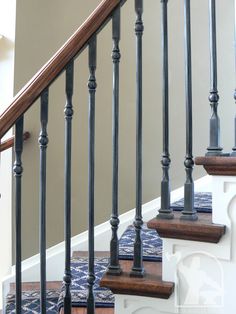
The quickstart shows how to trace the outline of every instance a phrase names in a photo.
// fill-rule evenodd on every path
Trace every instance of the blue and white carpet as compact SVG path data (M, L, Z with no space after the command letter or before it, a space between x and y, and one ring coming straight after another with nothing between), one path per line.
M200 213L211 213L212 211L212 193L208 192L196 192L194 196L194 208ZM183 210L184 206L184 198L181 199L171 204L171 208L172 207L174 211L179 211Z
M40 292L38 291L23 291L22 294L22 310L21 314L35 314L40 313ZM48 290L46 294L47 302L46 301L47 314L57 314L58 312L58 306L57 306L59 295L60 297L60 291L56 290ZM6 302L6 314L14 314L16 313L15 304L15 294L8 294Z
M88 257L77 257L72 259L71 264L72 281L71 285L72 305L74 307L86 307L87 301L87 290L88 286L87 284L88 262ZM96 278L94 287L95 303L96 307L110 307L108 308L114 307L114 296L109 289L100 287L99 284L100 281L107 268L109 260L108 258L95 258L94 263L95 261L95 274ZM63 307L64 289L63 287L59 298L58 305L59 310Z
M143 244L143 260L146 261L161 261L162 259L162 241L155 230L149 229L148 229L146 224L143 225L143 226L141 235ZM134 250L135 230L133 226L129 226L123 234L120 239L119 244L119 258L122 260L133 260Z

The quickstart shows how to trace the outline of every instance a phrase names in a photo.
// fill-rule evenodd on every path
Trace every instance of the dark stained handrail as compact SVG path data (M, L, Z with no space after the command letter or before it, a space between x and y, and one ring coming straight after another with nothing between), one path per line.
M103 0L86 20L68 40L55 54L21 90L14 98L13 100L6 110L0 115L0 140L6 133L16 122L32 105L39 97L44 90L53 82L64 69L67 64L82 50L89 40L105 23L119 4L124 2L124 0Z

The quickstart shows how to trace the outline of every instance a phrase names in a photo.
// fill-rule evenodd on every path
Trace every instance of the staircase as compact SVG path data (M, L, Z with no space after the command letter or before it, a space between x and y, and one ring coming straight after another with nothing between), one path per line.
M168 19L168 0L161 0L162 18L163 108L163 151L161 163L163 174L161 181L161 202L151 220L145 222L143 218L142 180L143 170L143 148L142 144L143 132L142 114L143 108L143 56L142 52L144 31L143 14L144 4L143 0L135 0L136 72L136 206L133 222L119 240L118 233L120 227L119 206L119 115L120 77L119 66L121 59L120 44L121 13L125 8L125 0L103 0L97 8L69 39L15 97L9 106L0 117L0 139L14 126L15 135L8 144L2 143L2 150L14 144L15 161L13 166L15 205L15 282L11 284L5 302L4 313L44 313L131 314L195 313L230 314L235 313L236 307L234 303L234 283L236 276L234 240L236 220L235 213L236 200L235 196L236 170L235 147L229 152L224 152L220 142L220 121L217 109L219 101L217 75L216 0L209 0L210 58L211 81L209 100L211 108L209 145L203 157L193 158L193 140L191 15L190 0L184 0L185 81L186 99L186 151L184 163L186 178L184 185L182 199L171 204L169 128L170 123L169 108ZM112 111L112 209L110 221L111 229L110 248L105 251L95 251L95 116L97 81L96 76L98 35L111 20L112 26L112 37L113 43L112 56L113 70ZM48 136L48 114L50 89L56 79L65 74L65 88L66 104L64 109L65 129L64 170L65 174L64 193L65 241L64 254L64 273L61 277L62 281L47 281L46 223L47 207L47 149L50 144ZM73 99L74 89L74 70L77 59L84 49L88 50L88 185L88 252L72 251L71 239L72 231L72 125L74 113ZM40 173L39 206L40 213L39 236L40 258L39 256L40 282L23 282L22 255L22 207L23 171L24 161L22 157L24 140L30 136L24 132L24 120L30 108L38 105L37 100L40 100L40 126L39 139ZM212 180L208 190L196 191L193 176L194 164L203 166Z

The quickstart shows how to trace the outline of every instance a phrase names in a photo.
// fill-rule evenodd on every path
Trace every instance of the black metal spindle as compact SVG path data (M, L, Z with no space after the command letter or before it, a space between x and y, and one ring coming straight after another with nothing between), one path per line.
M95 300L94 293L93 289L95 281L94 256L94 180L95 158L95 99L96 87L97 87L95 74L96 70L97 52L97 40L95 35L90 41L89 46L89 68L90 74L88 83L89 97L89 150L88 154L89 162L88 175L89 179L88 192L88 197L89 209L88 213L89 227L89 255L88 276L87 280L88 284L87 311L88 314L95 314Z
M45 89L41 95L40 119L41 123L41 130L39 138L40 156L40 201L39 205L40 211L40 290L41 296L40 300L41 308L41 314L46 314L46 156L48 141L47 129L48 117L48 89Z
M169 75L168 70L169 72L168 65L168 0L161 0L162 10L162 56L163 60L162 64L163 80L163 148L162 159L161 164L162 162L163 175L161 185L161 207L159 210L158 218L171 219L174 217L173 212L170 206L170 189L169 170L171 161L169 151Z
M119 224L118 211L118 169L119 147L119 64L121 56L119 47L120 35L120 6L114 13L112 21L113 43L112 59L113 61L113 131L112 129L113 137L113 170L112 193L112 214L110 222L112 230L112 236L110 244L110 263L108 269L108 273L112 275L120 275L122 271L119 262L119 242L117 233Z
M23 171L22 162L21 158L23 150L23 128L24 120L23 116L16 122L15 129L15 160L13 170L15 178L15 225L16 257L16 268L15 273L16 279L15 277L16 283L16 314L21 314L22 302L22 284L21 267L22 253L21 240L22 236L21 231L21 224L22 194L22 175Z
M235 75L236 73L236 0L234 3L235 8L234 8L235 13L234 20L234 46L235 62ZM234 123L234 148L233 146L231 156L236 156L236 116L235 114ZM234 93L234 99L236 105L236 87Z
M142 215L142 39L144 28L142 19L143 9L143 0L135 0L135 9L137 17L135 25L136 41L136 108L137 111L136 116L136 212L134 224L135 230L134 254L134 258L132 270L130 275L136 277L144 277L143 256L143 248L141 234L143 222Z
M211 112L210 125L210 142L206 155L210 155L214 156L221 155L222 149L220 146L220 121L217 110L219 99L217 84L217 45L216 22L216 4L215 0L209 0L209 18L210 24L209 22L210 36L210 76L211 86L209 98L212 114Z
M184 165L185 165L186 177L186 181L184 187L184 209L182 213L181 219L188 220L197 220L198 217L194 208L194 183L192 175L194 164L193 156L192 151L193 140L192 127L192 71L191 48L191 19L190 0L184 0L184 5L185 37L185 82L186 104L186 153Z
M71 314L71 294L70 290L71 280L71 165L72 143L72 127L73 109L72 98L73 94L74 72L74 59L68 65L66 69L66 104L64 112L65 114L65 188L65 203L64 207L65 215L65 224L64 228L65 232L65 271L63 280L64 280L65 291L64 300L64 314Z

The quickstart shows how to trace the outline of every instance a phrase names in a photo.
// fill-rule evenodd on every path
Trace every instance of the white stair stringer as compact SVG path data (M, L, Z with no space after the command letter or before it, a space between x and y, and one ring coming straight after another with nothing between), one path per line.
M168 313L191 314L236 314L235 290L236 268L236 177L230 176L212 176L212 182L213 204L213 211L212 215L214 223L226 225L226 233L217 244L175 239L163 239L163 260L162 262L163 280L174 282L175 286L174 292L170 299L166 300L151 298L122 295L116 296L116 303L115 314L164 314Z

